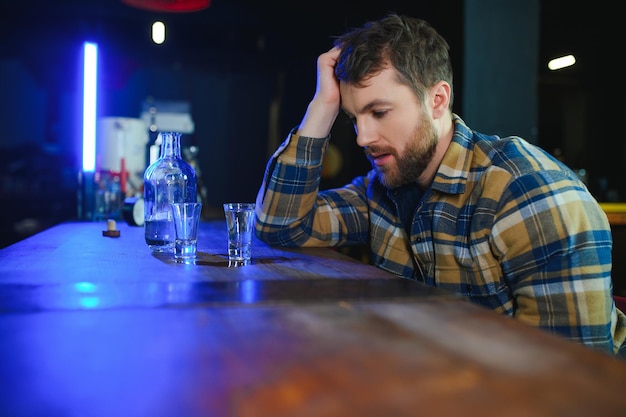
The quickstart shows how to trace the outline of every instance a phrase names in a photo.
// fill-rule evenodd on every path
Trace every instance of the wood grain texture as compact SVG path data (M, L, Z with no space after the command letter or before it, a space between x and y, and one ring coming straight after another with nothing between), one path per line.
M31 416L155 417L178 416L304 417L359 416L573 416L616 417L626 411L626 363L488 311L456 297L393 276L328 249L303 250L271 248L255 242L253 265L239 268L223 267L226 236L219 223L204 224L199 246L204 261L196 265L180 264L149 254L140 229L119 225L121 237L107 240L101 236L101 224L66 223L0 251L0 367L3 376L0 392L0 416Z

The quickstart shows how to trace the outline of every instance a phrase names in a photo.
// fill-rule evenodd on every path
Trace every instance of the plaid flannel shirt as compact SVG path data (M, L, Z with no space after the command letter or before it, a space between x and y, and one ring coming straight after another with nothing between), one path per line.
M611 263L612 235L606 214L576 175L564 165L539 148L517 137L502 138L472 132L457 115L453 115L455 129L453 138L431 186L415 208L409 236L399 218L393 189L388 189L379 182L373 170L341 188L319 191L323 155L330 138L310 138L298 136L294 130L269 161L256 203L256 233L259 238L271 245L294 246L337 246L369 244L370 262L379 268L407 278L417 277L426 283L464 296L472 302L597 349L616 353L626 338L626 317L612 302Z

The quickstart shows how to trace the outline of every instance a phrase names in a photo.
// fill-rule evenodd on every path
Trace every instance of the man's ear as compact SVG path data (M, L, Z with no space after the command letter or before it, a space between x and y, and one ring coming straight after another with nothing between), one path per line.
M446 81L440 81L430 88L430 104L432 108L432 117L436 119L444 115L448 110L449 105L451 96L451 87Z

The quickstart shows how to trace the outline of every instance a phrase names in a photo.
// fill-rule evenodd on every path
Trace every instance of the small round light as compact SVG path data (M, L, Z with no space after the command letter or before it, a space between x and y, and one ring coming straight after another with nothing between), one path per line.
M162 44L165 40L165 25L162 21L157 21L152 24L152 39L155 44Z

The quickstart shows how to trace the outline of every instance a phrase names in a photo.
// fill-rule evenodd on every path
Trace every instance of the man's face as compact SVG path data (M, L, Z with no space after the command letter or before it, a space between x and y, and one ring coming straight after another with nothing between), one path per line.
M364 148L366 154L382 183L389 188L394 188L417 180L432 160L438 141L438 135L429 114L423 109L416 96L408 86L399 83L394 70L388 68L366 81L368 86L360 88L349 84L340 83L342 106L353 122L357 137L357 143Z

